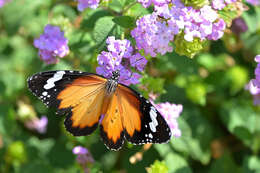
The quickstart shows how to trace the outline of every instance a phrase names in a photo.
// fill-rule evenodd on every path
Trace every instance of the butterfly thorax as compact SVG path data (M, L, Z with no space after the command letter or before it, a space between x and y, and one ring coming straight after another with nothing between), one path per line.
M107 80L106 85L106 91L107 95L110 95L114 93L117 87L119 78L120 76L119 71L115 71L113 72L112 73L112 77Z

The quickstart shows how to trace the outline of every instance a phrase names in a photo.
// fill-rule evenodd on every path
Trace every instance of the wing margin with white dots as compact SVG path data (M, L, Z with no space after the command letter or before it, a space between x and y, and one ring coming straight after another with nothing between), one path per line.
M166 121L165 120L156 108L151 104L149 100L145 99L144 97L134 90L128 87L121 84L117 87L120 89L131 94L134 98L135 96L139 106L138 107L140 114L140 128L135 128L134 133L128 133L126 129L125 132L125 137L130 143L138 145L149 143L168 143L171 138L171 131ZM129 104L133 104L134 100L135 99L128 99L129 102L133 102ZM124 116L133 116L133 114L129 115L121 115Z

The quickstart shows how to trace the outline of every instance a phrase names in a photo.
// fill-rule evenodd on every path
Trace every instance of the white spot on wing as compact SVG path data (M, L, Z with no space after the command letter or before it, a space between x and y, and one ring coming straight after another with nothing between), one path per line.
M44 89L45 89L47 90L52 88L56 85L54 83L57 81L61 80L63 76L65 73L64 71L57 71L52 78L51 78L47 80L47 84L44 85Z
M152 132L156 132L156 128L153 122L150 122L149 125Z
M149 134L149 138L153 138L153 136L150 132Z
M41 94L44 96L47 96L48 93L45 91Z
M157 124L158 126L158 121L156 120L157 114L155 111L156 111L154 107L151 107L150 113L150 117L152 121L152 122L156 128Z

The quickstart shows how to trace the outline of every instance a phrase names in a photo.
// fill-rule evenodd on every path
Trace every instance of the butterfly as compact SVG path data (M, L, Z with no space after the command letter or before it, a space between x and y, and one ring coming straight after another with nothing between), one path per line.
M119 83L118 80L120 75L118 71L114 71L112 77L107 79L97 74L78 71L73 71L62 70L58 71L52 71L40 72L28 78L28 87L31 92L41 100L48 107L52 107L56 108L58 114L67 115L64 122L66 130L73 134L75 136L83 136L91 134L99 125L101 138L108 149L117 150L121 148L125 140L133 144L160 143L165 143L169 141L171 137L171 131L167 123L162 116L151 103L140 94L126 85Z

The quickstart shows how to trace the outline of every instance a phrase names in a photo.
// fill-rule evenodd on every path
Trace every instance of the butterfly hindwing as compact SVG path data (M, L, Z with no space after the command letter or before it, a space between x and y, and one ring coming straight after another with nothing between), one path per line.
M167 123L162 116L151 103L135 91L128 87L120 84L118 87L122 107L126 110L123 116L125 120L124 122L125 132L125 138L131 143L138 145L148 143L165 143L169 141L171 137L171 131Z
M124 129L122 119L122 111L120 105L120 103L118 99L118 95L117 90L113 95L111 99L107 100L110 102L104 104L108 104L108 108L107 109L104 113L104 116L101 122L100 129L100 134L102 139L107 147L112 150L117 150L121 148L124 142ZM104 105L105 108L106 105Z
M93 132L97 127L104 97L104 90L106 79L94 74L76 71L51 71L39 73L34 75L28 79L28 86L31 91L37 96L48 106L53 107L57 109L57 113L62 114L67 114L67 116L64 123L67 130L76 136L87 135Z

